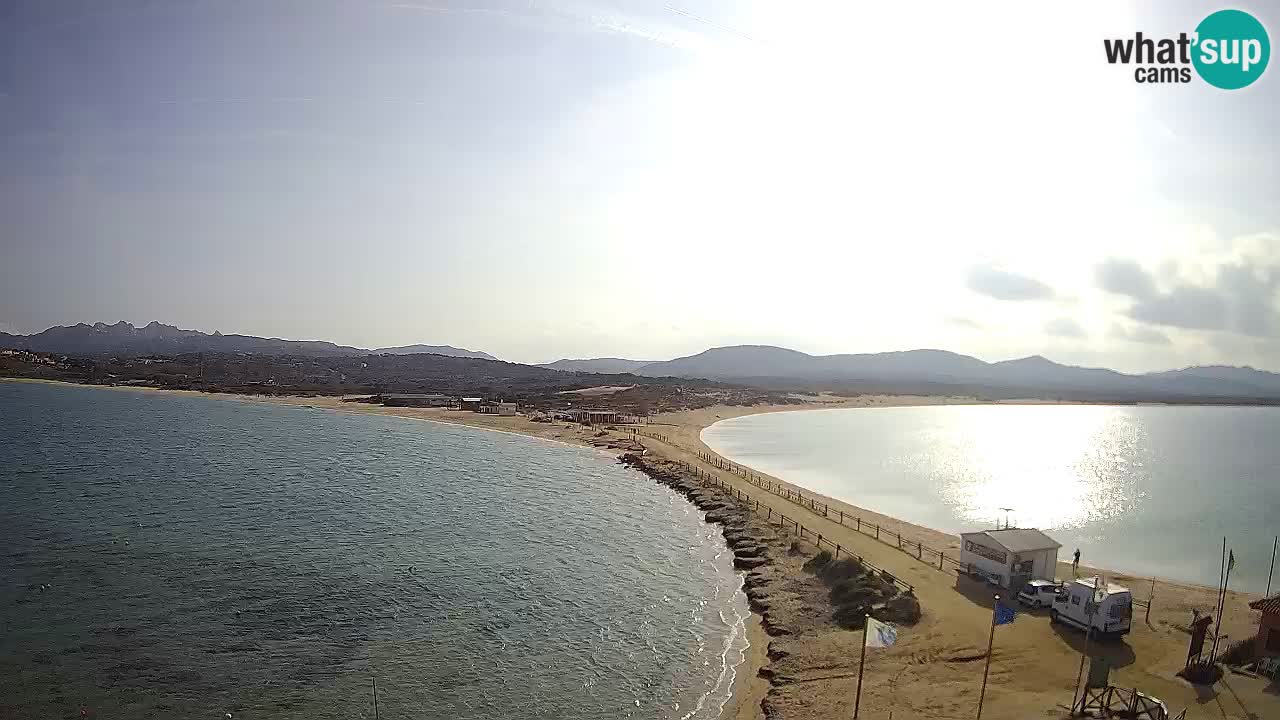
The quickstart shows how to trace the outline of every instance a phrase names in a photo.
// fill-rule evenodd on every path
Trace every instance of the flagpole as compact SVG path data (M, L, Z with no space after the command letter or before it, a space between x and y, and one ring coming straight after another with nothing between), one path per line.
M1096 597L1098 590L1097 586L1102 580L1101 576L1094 576L1094 589L1090 599L1091 604L1086 606L1086 615L1087 623L1085 643L1082 652L1080 664L1078 671L1076 687L1073 692L1072 713L1075 713L1077 697L1081 699L1079 704L1084 705L1084 699L1081 695L1081 686L1084 675L1084 670L1091 640L1094 634L1093 617L1096 610L1092 611L1092 600Z
M1215 608L1216 617L1215 618L1214 637L1211 645L1210 664L1214 661L1218 637L1221 633L1222 621L1221 615L1224 602L1223 600L1225 591L1225 575L1227 567L1227 552L1226 545L1227 539L1224 535L1223 544L1222 557L1220 571L1220 582L1219 591Z
M863 678L863 671L865 664L865 660L867 641L867 636L869 629L869 614L864 619L864 637L862 645L859 667L859 671L855 701L854 720L857 720L859 711L861 690Z
M988 648L981 691L979 701L976 720L981 720L983 707L985 696L985 690L987 686L993 646L994 634L994 629L996 625L996 614L998 610L1001 596L997 593L994 597Z
M1273 542L1273 552L1268 577L1266 597L1270 597L1271 591L1272 575L1274 570L1277 548L1280 543L1280 536L1277 536Z
M1219 607L1219 613L1220 617L1225 611L1225 601L1227 588L1231 571L1234 565L1234 558L1233 551L1230 552L1223 585L1222 600ZM1216 658L1216 652L1219 646L1220 632L1215 635L1213 646L1211 653L1211 664ZM1221 627L1221 623L1219 623L1219 630Z

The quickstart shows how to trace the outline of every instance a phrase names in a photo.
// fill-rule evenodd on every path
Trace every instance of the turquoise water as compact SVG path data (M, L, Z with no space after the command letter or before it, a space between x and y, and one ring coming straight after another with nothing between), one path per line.
M1215 585L1218 581L1223 535L1238 558L1230 586L1262 593L1266 585L1274 538L1280 529L1280 408L989 405L842 409L754 415L723 421L703 431L704 442L724 456L815 491L911 522L953 533L991 527L1006 514L1019 526L1043 528L1064 545L1060 560L1080 547L1084 564Z
M745 598L722 539L685 500L596 451L511 435L402 419L174 395L0 381L0 718L77 717L82 706L91 717L372 718L371 685L376 674L381 718L709 718L717 716L742 656Z

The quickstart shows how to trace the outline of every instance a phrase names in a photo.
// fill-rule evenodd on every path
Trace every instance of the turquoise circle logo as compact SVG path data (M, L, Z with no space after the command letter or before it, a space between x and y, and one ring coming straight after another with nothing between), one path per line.
M1232 90L1246 87L1258 79L1266 69L1270 53L1269 37L1263 25L1250 14L1239 10L1229 9L1215 12L1204 18L1196 28L1198 38L1196 50L1192 59L1196 71L1206 82L1221 89Z

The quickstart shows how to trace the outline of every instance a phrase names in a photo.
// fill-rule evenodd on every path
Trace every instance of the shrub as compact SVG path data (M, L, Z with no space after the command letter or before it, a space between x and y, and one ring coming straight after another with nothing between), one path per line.
M853 603L865 606L875 603L881 597L878 589L867 582L864 577L844 579L832 586L829 596L832 604L841 605Z
M820 577L829 585L833 585L843 580L859 576L863 571L863 564L854 558L850 557L832 561L824 566L819 573Z
M813 573L817 573L827 565L832 562L833 557L830 551L822 550L803 564L803 570Z

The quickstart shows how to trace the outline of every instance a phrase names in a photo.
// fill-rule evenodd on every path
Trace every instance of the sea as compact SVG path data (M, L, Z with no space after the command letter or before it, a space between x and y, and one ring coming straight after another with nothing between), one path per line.
M746 648L747 604L723 539L686 500L595 450L510 434L393 417L186 395L0 381L0 717L9 718L498 718L715 718L727 701Z
M993 528L1005 524L1043 529L1064 546L1058 558L1067 562L1078 547L1082 564L1216 586L1222 571L1223 538L1236 561L1229 587L1259 593L1266 589L1276 535L1280 533L1280 407L1042 405L957 405L945 406L849 408L751 415L718 422L702 432L703 441L723 456L808 489L912 523L952 533ZM1271 589L1280 588L1280 566Z

